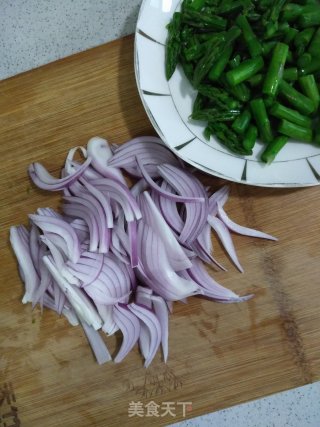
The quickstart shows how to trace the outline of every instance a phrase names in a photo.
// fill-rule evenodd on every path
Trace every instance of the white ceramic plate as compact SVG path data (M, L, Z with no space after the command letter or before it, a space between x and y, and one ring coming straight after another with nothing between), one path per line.
M168 83L165 77L165 44L167 36L166 26L169 22L174 12L180 8L181 0L143 0L138 19L135 37L135 71L137 84L141 98L147 113L156 131L166 144L180 157L188 163L212 175L221 177L225 179L246 184L270 187L299 187L316 185L320 184L320 148L307 144L291 141L283 149L271 165L266 165L258 160L263 147L258 142L255 147L253 155L244 157L231 153L212 137L209 142L203 137L204 123L189 120L195 93L179 66Z

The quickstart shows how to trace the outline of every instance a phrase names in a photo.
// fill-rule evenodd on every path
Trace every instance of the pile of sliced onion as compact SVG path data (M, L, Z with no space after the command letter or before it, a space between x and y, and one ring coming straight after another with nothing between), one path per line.
M62 192L62 214L50 208L41 208L29 216L30 228L14 225L10 230L10 240L18 261L19 272L26 288L22 303L31 302L33 307L39 304L65 316L72 325L81 325L99 364L109 361L111 357L99 330L110 336L120 329L123 340L114 362L121 362L138 342L147 368L161 345L164 361L168 358L168 316L174 301L184 301L194 295L210 298L215 302L230 303L245 301L253 295L240 296L216 282L206 271L205 262L222 269L221 264L212 257L212 228L237 268L243 271L237 256L230 232L273 240L277 240L270 235L238 225L230 219L224 209L230 191L226 185L211 195L201 183L156 137L139 137L121 145L110 148L106 140L96 137L90 140L86 148L76 147L69 151L60 178L55 178L38 162L29 166L29 176L40 189ZM130 189L121 170L137 180ZM74 156L78 149L84 158L83 162L76 161Z

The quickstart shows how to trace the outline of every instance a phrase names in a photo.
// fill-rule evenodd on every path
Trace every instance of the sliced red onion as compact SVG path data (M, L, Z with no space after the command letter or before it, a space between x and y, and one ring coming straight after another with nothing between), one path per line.
M114 320L120 329L123 335L123 340L119 351L116 356L114 360L115 363L120 363L124 359L134 346L139 339L140 331L140 322L135 314L127 308L127 306L123 304L118 304L113 307L113 314Z
M83 208L87 210L92 223L91 226L95 228L96 232L98 233L99 249L99 253L107 253L109 249L110 241L110 232L107 228L106 219L105 213L102 207L96 198L89 194L85 192L81 192L76 191L77 196L67 197L63 198L66 202L79 208L79 204L83 210Z
M124 264L120 264L115 256L109 253L108 255L104 256L104 263L101 272L97 279L90 284L85 286L85 291L93 300L96 303L108 305L123 301L123 298L127 298L130 294L131 290L131 283L130 276L126 267Z
M104 211L106 219L107 227L112 229L113 225L113 217L112 210L109 197L107 197L101 192L92 185L91 186L90 182L83 178L79 178L81 179L79 180L83 185L100 203Z
M78 150L84 159L85 159L88 157L87 150L83 147L80 145L76 146L78 147L74 147L69 150L64 164L64 168L61 173L61 178L64 178L64 174L66 171L69 176L71 174L75 171L72 170L68 171L68 166L72 163L77 152Z
M172 164L178 166L179 166L179 162L172 152L167 149L162 143L150 141L141 141L133 140L133 143L128 143L115 150L113 158L109 161L109 165L123 168L128 172L137 177L141 177L141 171L137 168L136 157L141 161L149 175L153 178L159 176L157 165L164 163Z
M236 233L247 236L267 239L275 241L279 240L277 238L263 232L242 226L237 224L231 220L223 209L220 203L218 201L217 206L218 216L228 228L230 230L235 232Z
M168 312L168 308L166 303L164 299L160 296L152 295L151 298L153 304L153 308L157 318L158 318L161 328L161 342L164 360L166 363L168 356L168 333L169 333L168 329L169 321Z
M77 314L79 318L86 322L95 329L99 329L102 325L101 319L93 306L90 301L80 289L70 284L61 274L58 270L53 261L47 256L43 257L43 261L53 277L55 281L66 295L70 303Z
M90 251L94 252L98 251L99 239L98 225L94 216L86 207L79 203L69 203L63 205L63 210L65 214L72 217L79 218L85 221L89 229L90 245Z
M159 194L159 202L162 214L164 218L170 227L176 232L180 234L184 226L184 223L179 214L178 210L177 203L173 201L168 198L162 197ZM170 185L164 180L161 185L162 189L168 192L172 192L174 191Z
M222 187L214 193L209 197L209 211L210 215L216 216L217 212L217 203L219 202L222 207L226 202L229 196L230 189L229 186L225 185Z
M76 263L79 259L80 255L80 246L78 238L73 228L67 223L59 218L47 217L42 216L38 215L30 214L29 217L32 222L36 225L44 232L54 233L63 238L67 246L68 252L68 257L71 261Z
M69 261L67 262L67 266L77 278L83 282L83 286L88 285L94 282L99 276L102 270L104 263L104 255L96 253L92 258L89 252L83 252L77 264L75 264Z
M29 237L29 247L31 259L35 269L38 275L40 276L39 265L38 267L39 259L40 241L39 236L40 238L40 234L37 227L36 226L32 224L31 227Z
M139 257L140 261L143 260L143 264L138 264L138 273L142 281L157 293L167 300L179 300L185 297L198 294L199 289L195 284L180 277L175 273L170 264L165 247L162 241L147 224L141 221L138 227L138 239Z
M212 276L211 277L200 260L195 259L191 268L187 272L188 276L204 289L204 295L208 296L218 301L226 301L239 302L241 297L236 294L230 290L224 287L214 280Z
M91 180L103 178L103 176L90 166L82 173L84 174L80 175L87 180ZM69 163L67 168L66 169L67 175L69 175L78 171L81 167L81 163L80 163L76 161L73 161ZM65 188L64 191L66 190Z
M213 217L209 215L207 221L208 219L208 222L217 234L228 254L235 265L236 265L240 272L244 271L238 259L232 239L230 233L228 229L225 225L219 218Z
M24 304L28 302L32 302L34 293L39 285L39 278L35 269L29 250L29 246L23 242L22 238L19 235L18 227L14 226L10 228L10 242L18 262L20 268L23 274L24 281L25 285L25 293L23 297L22 302Z
M147 359L150 351L150 345L149 328L143 323L141 323L140 333L139 338L139 346L142 354L145 359ZM152 304L151 297L152 291L151 289L151 294L147 291L144 290L147 289L140 286L137 289L135 301L136 303L146 307L151 310L152 310Z
M136 198L144 191L148 189L149 186L147 182L142 178L133 185L130 189L131 194Z
M149 193L145 192L140 197L140 206L143 216L144 220L162 240L166 248L166 251L171 265L174 270L177 271L189 268L192 264L179 244L172 231L164 219L149 195Z
M42 261L41 262L39 266L40 278L40 282L39 286L35 289L32 299L32 307L33 309L36 305L44 295L47 290L52 284L52 277Z
M89 229L84 220L76 218L75 220L73 217L71 223L70 221L70 226L74 229L78 237L79 241L81 244L86 240L88 240L90 236L89 233Z
M91 158L88 158L79 168L79 169L72 174L64 178L58 179L49 174L47 170L39 163L34 163L29 166L29 174L33 182L40 188L45 190L54 191L59 191L70 186L73 183L81 176L91 163Z
M114 305L108 305L97 303L95 303L96 306L99 314L101 317L103 321L102 329L103 331L104 332L110 336L112 335L119 330L119 328L114 319L114 314L113 309Z
M202 246L201 242L197 239L197 240L190 245L190 246L196 255L203 261L213 266L216 270L220 270L227 271L225 267L220 263L208 252L207 252L206 248Z
M87 322L81 321L82 326L89 343L98 363L100 365L109 361L112 360L111 356L103 340L98 331L97 331L86 323Z
M106 178L102 178L104 179L92 180L91 183L94 186L104 194L113 199L122 207L125 217L127 221L139 220L141 217L141 213L137 204L129 189L119 182L114 181Z
M148 367L152 361L159 347L161 340L161 326L155 314L151 310L144 306L134 303L128 305L129 310L138 317L143 324L145 324L148 329L149 333L149 352L145 360L144 366Z
M88 152L82 147L76 147L69 151L60 180L51 176L42 165L35 163L29 167L31 178L42 188L55 191L62 190L65 197L64 216L49 208L38 209L37 215L31 215L31 232L23 227L12 227L10 236L18 261L20 274L26 285L25 301L32 301L33 308L39 301L41 308L45 306L65 315L72 324L77 324L79 318L99 363L111 360L110 354L96 329L102 328L109 336L121 328L123 341L115 362L122 361L138 340L147 367L151 362L161 342L164 360L168 358L168 313L172 311L172 300L187 303L187 297L194 295L203 296L224 303L245 301L253 296L240 297L217 283L207 272L201 260L224 269L212 256L211 226L217 234L232 259L241 271L229 230L251 236L277 240L270 235L243 227L230 220L223 208L230 190L226 185L208 198L208 189L180 164L179 160L164 146L159 138L151 137L136 138L123 145L110 148L105 140L95 137L88 142ZM121 172L114 166L120 166L132 175L143 178L129 190ZM86 160L81 164L73 159L79 149ZM135 302L128 304L132 295ZM37 227L43 231L41 236Z
M93 137L88 141L87 148L88 155L92 158L92 164L93 168L103 176L109 178L122 182L122 184L127 185L125 180L120 169L114 167L110 167L108 164L109 159L112 158L113 154L109 146L108 142L104 139L100 137Z
M136 159L142 175L145 180L153 190L157 192L162 196L168 198L173 201L178 202L187 203L185 202L196 203L204 203L206 199L200 198L190 197L186 197L174 194L170 192L165 191L160 187L156 183L148 173L143 164L139 159L138 156Z
M183 170L171 165L165 164L158 167L159 172L164 180L165 179L181 196L191 196L195 198L202 198L205 202L202 204L185 204L186 216L184 226L181 232L179 240L183 243L188 242L193 242L202 230L206 222L206 219L208 215L208 198L204 187L194 176L185 170Z
M128 223L128 234L130 246L130 257L132 269L138 265L138 256L137 235L137 222L135 221L131 221L129 222Z
M150 289L145 287L139 286L138 286L136 290L136 296L135 300L137 304L143 305L149 308L150 309L152 309L152 303L151 296L153 293L154 292Z

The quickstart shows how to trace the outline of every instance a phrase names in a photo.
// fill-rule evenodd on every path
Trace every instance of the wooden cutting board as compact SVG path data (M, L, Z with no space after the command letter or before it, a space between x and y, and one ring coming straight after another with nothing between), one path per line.
M280 239L277 244L234 235L234 241L246 273L238 273L214 238L215 256L229 269L228 273L215 273L216 279L240 294L255 293L256 297L247 303L223 305L197 298L190 299L187 305L176 303L170 319L169 360L164 364L159 353L149 369L143 369L142 358L136 348L119 366L111 362L102 366L97 365L80 327L72 327L62 318L46 310L41 314L38 308L32 311L30 305L21 305L22 289L15 260L8 244L8 229L11 224L27 224L27 214L42 206L58 207L60 194L41 192L31 184L27 176L27 167L31 161L42 161L52 173L58 173L68 149L76 145L84 145L91 136L98 135L105 137L112 143L122 143L132 137L154 133L141 104L136 87L133 68L133 37L122 39L0 82L1 200L0 281L0 413L3 425L6 420L25 427L73 427L130 425L166 425L182 419L184 402L191 402L186 409L186 417L192 417L312 382L320 379L320 306L319 302L320 268L320 188L290 189L267 189L231 184L231 197L225 208L234 220L276 235ZM105 339L113 355L119 347L121 336L117 334ZM222 185L223 181L204 175L199 175L205 183L215 189ZM142 415L129 416L134 409ZM165 408L172 410L165 416Z

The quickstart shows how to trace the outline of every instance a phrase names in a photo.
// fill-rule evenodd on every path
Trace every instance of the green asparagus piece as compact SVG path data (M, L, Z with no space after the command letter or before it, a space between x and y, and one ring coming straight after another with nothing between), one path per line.
M276 156L285 145L288 141L288 137L286 136L279 136L269 143L264 151L261 156L261 160L266 163L269 164L273 162Z
M224 0L224 1L220 3L219 7L217 9L217 13L224 14L228 13L229 14L241 11L241 10L243 7L243 1L239 0Z
M282 80L284 67L289 49L288 45L281 43L277 43L273 52L272 58L269 66L263 86L263 93L270 96L275 96L277 92L279 84Z
M296 81L298 78L298 69L295 67L292 67L284 69L283 75L283 79L287 81Z
M248 78L248 83L249 83L251 87L255 87L259 86L262 82L264 78L264 75L262 74L257 74L255 75L249 79Z
M314 104L312 100L299 92L289 84L283 80L282 80L279 86L279 90L281 95L292 105L302 113L308 115L312 114L315 110Z
M267 143L271 142L273 138L270 121L268 117L265 105L263 99L259 98L254 100L250 102L251 111L256 123L259 130L260 135L263 141Z
M284 119L303 127L310 128L312 125L312 121L310 118L305 116L301 114L295 110L289 108L277 102L272 105L272 106L269 111L270 114L279 119Z
M315 29L311 27L312 28L307 28L297 34L294 40L294 43L296 50L298 56L301 56L304 52L306 48L309 44L312 38L315 31Z
M171 21L167 26L168 32L168 37L166 47L166 58L165 62L166 68L166 77L168 81L170 79L174 72L178 62L181 49L180 35L181 19L181 15L179 12L175 12Z
M197 10L195 11L200 11L204 6L206 2L205 0L192 0L192 1L188 3L190 4L188 6L192 9Z
M242 142L244 149L250 151L254 146L258 136L258 131L255 125L250 125L247 131L244 136L243 142Z
M312 57L310 53L305 53L299 57L297 61L297 64L300 69L303 69L311 63L312 59Z
M216 136L219 141L229 149L234 152L238 154L245 155L249 155L253 152L244 148L242 144L238 135L229 128L227 124L217 122L213 122L208 124L207 128L206 126L205 135L206 137L210 137L210 135Z
M284 39L284 43L289 44L294 40L296 36L299 32L299 30L293 27L290 27L287 32Z
M236 24L241 28L243 37L250 53L251 57L254 58L261 55L262 51L262 49L261 45L253 31L245 15L239 15L237 19L236 20Z
M241 135L246 131L250 123L251 119L251 113L249 109L245 109L236 119L233 123L232 125L232 129L237 133Z
M202 84L198 86L198 91L202 96L206 97L219 107L224 110L228 110L228 109L232 110L239 109L240 105L239 101L231 97L225 90L210 85Z
M255 58L246 60L244 61L236 68L227 72L226 77L230 85L235 86L245 81L260 71L264 67L264 63L263 58L260 56Z
M303 5L293 3L289 3L284 6L281 16L282 20L289 22L292 22L296 20L296 19L300 17L303 11Z
M318 56L320 52L320 28L318 28L316 32L315 32L308 49L308 52L313 56Z
M246 83L241 83L236 86L231 86L227 81L225 76L223 76L221 80L222 83L235 98L242 102L247 102L250 98L250 91L246 85L244 84ZM240 65L241 61L241 59L240 55L236 55L235 57L230 60L229 64L231 69L235 69L236 68Z
M304 28L314 26L319 26L320 24L320 9L319 5L306 5L303 9L302 13L298 20L298 23L301 28Z
M300 68L300 74L304 76L305 75L316 73L319 71L320 71L320 58L319 56L317 57L312 57L311 62Z
M233 51L233 45L228 45L230 46L225 46L225 47L222 52L220 57L213 66L208 75L208 78L212 81L217 81L220 77L228 63Z
M209 138L212 134L230 150L239 154L250 154L258 137L268 144L261 158L266 162L270 163L289 138L298 139L310 142L313 138L320 146L320 133L312 130L318 128L320 120L320 0L227 0L181 0L181 12L175 12L168 27L168 35L165 50L166 63L165 70L167 79L171 78L178 62L182 65L184 73L197 92L190 118L203 121L207 124L204 134Z
M277 43L276 41L267 41L269 42L264 42L262 45L262 51L264 56L268 56L273 50L275 47Z
M198 86L206 76L212 67L214 63L220 56L224 48L235 41L241 33L241 31L238 27L234 27L230 28L226 34L222 36L220 41L214 40L211 47L207 52L197 64L195 70L193 80L194 87Z
M222 31L226 29L227 22L224 18L195 10L188 9L182 13L182 22L198 29Z
M308 142L312 142L313 133L311 128L308 128L300 126L294 123L290 122L286 120L282 120L278 128L279 132L295 140L298 140Z
M299 82L302 89L305 95L313 101L315 106L315 109L318 109L320 97L318 88L313 74L309 74L311 75L304 76L299 79Z
M208 109L203 109L192 113L191 118L191 119L196 120L211 122L227 122L231 121L235 119L239 116L240 112L240 110L221 111L215 108L206 108Z

